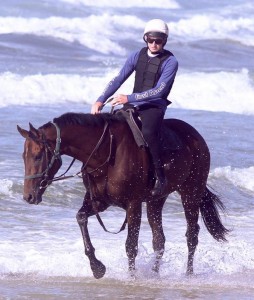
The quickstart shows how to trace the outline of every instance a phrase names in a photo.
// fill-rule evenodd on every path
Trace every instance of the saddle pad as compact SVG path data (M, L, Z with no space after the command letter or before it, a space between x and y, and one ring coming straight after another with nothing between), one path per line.
M163 125L161 131L161 143L162 149L163 151L168 150L177 150L182 149L183 146L182 141L175 131L174 131L167 126Z
M133 134L135 141L139 147L146 147L148 146L146 142L140 129L140 120L137 120L136 114L135 113L133 109L129 109L125 110L119 110L115 113L120 114L122 114L126 120ZM161 129L160 140L163 152L165 150L178 150L182 148L182 142L178 135L171 129L167 126L163 125Z

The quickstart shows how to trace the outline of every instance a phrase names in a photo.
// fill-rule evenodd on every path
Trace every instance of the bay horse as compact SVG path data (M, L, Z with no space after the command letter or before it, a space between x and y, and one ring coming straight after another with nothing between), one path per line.
M199 228L198 221L200 212L207 230L216 241L226 241L226 235L228 231L221 222L219 211L225 208L220 198L208 189L207 182L210 166L210 155L208 147L202 136L190 125L183 121L176 119L165 119L162 128L164 132L173 132L178 138L179 145L174 149L170 149L171 140L166 140L162 148L165 174L167 178L167 185L165 194L158 196L152 196L151 192L155 180L148 149L137 147L130 128L122 117L116 114L103 113L95 115L82 113L66 113L36 129L33 125L29 123L30 129L26 130L17 126L19 132L25 139L23 158L25 166L25 173L23 197L29 204L39 204L42 200L42 196L47 187L55 180L55 175L61 166L61 155L67 155L82 162L81 174L86 191L82 207L77 214L77 221L80 227L84 244L85 252L90 262L91 269L95 278L102 278L107 270L104 264L96 258L94 248L89 237L88 224L88 218L105 210L112 205L122 208L126 211L126 221L128 229L126 243L126 250L130 274L135 274L135 260L138 250L138 239L141 221L142 207L142 202L147 202L147 213L148 221L152 231L152 243L156 258L152 270L159 273L159 265L164 252L165 238L162 223L162 209L169 194L175 191L180 195L187 223L187 229L186 233L188 252L187 267L186 275L193 275L193 263L194 255L198 241Z

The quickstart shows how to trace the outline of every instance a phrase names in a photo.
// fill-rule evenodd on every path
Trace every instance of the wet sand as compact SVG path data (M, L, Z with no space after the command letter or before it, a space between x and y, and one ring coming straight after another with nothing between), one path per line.
M47 278L45 277L13 275L3 276L0 280L0 300L5 300L34 299L38 300L69 299L73 300L84 299L173 299L242 299L254 299L254 289L253 284L254 274L250 273L228 276L228 282L224 277L222 283L219 277L199 276L188 279L184 278L176 280L172 278L172 280L151 279L143 280L145 279L128 280L124 281L111 279L102 279L98 280L91 278L53 277ZM240 286L233 283L239 281L238 276L245 276L245 284Z

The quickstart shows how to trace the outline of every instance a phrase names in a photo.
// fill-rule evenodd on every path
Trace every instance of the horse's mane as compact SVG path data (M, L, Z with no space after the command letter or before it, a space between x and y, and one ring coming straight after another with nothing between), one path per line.
M94 115L89 113L80 113L68 112L58 117L53 119L53 122L57 124L60 128L62 128L69 125L77 125L95 127L99 126L103 126L106 122L111 123L115 121L123 122L125 121L122 115L118 114L102 113ZM50 122L46 124L41 127L46 128L52 125Z

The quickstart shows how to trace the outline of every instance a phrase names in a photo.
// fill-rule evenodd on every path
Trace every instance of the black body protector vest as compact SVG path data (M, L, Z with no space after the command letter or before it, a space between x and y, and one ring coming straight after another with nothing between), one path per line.
M166 50L165 50L161 53L155 57L149 57L147 53L147 47L141 49L137 63L135 69L136 72L135 77L135 81L134 86L133 93L139 93L150 89L156 86L157 83L161 73L160 69L162 64L169 56L173 55L170 51Z

